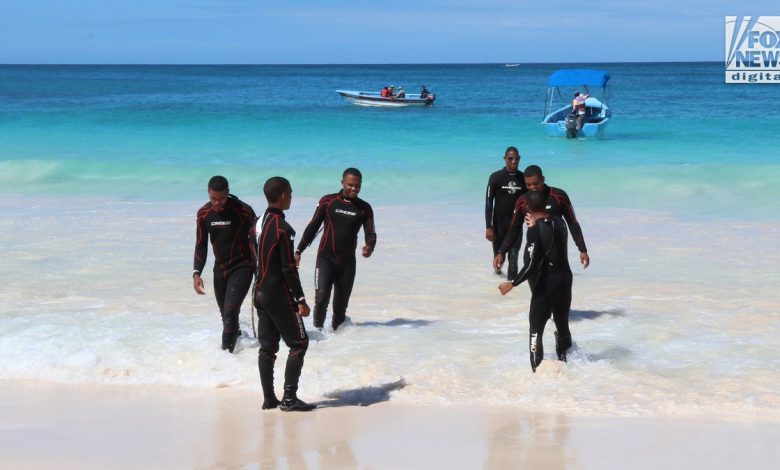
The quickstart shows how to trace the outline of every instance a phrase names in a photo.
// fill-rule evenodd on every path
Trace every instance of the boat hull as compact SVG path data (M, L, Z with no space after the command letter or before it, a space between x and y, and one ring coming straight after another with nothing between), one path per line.
M601 108L587 108L588 117L582 128L578 133L578 137L598 137L602 135L611 118L611 110L601 103L597 103ZM571 111L571 106L565 106L547 115L542 123L544 128L546 135L552 137L566 137L567 133L566 122L566 117Z
M393 108L415 106L429 106L433 104L434 99L422 99L419 94L409 94L404 98L398 98L382 97L380 93L342 90L335 91L346 100L358 106L375 107L382 107Z

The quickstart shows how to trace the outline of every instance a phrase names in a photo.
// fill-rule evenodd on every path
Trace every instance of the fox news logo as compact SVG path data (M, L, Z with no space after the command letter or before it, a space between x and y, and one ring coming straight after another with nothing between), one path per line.
M725 83L780 83L780 16L725 16Z

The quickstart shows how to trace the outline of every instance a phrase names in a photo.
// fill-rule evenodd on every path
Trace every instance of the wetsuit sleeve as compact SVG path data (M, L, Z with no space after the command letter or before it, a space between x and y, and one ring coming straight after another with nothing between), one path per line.
M327 200L323 197L320 201L311 220L305 229L297 248L297 251L302 252L312 243L316 236L319 229L325 218L329 204Z
M493 215L495 200L495 196L494 179L493 175L491 175L488 182L486 190L485 205L485 220L487 229L492 228L493 224Z
M278 246L280 257L282 273L286 283L292 294L296 302L301 302L304 298L304 293L299 279L298 269L295 264L293 248L293 243L288 233L284 230L278 229L279 242Z
M373 211L370 205L366 203L366 207L364 209L365 219L363 223L363 227L365 239L365 244L373 251L375 248L377 240L377 236L375 231L374 216Z
M568 226L574 241L578 249L581 253L588 252L584 240L582 230L578 222L571 202L568 196L564 191L560 191L562 198L561 204L562 206L562 214Z
M522 243L524 219L525 215L525 198L521 196L517 199L511 223L507 231L499 251L500 254L505 255L510 250L512 246L518 246Z
M196 241L194 254L193 275L196 271L199 275L203 271L206 262L208 249L208 232L204 214L198 213L196 220Z
M529 229L526 250L528 251L529 257L528 258L524 257L525 263L513 280L512 283L515 287L527 280L530 275L530 273L538 271L543 255L540 240L539 228L536 226Z
M255 269L258 265L258 248L256 226L257 226L258 218L255 213L251 206L247 206L248 210L246 215L246 219L248 219L244 222L249 224L249 232L248 234L250 247L251 257Z

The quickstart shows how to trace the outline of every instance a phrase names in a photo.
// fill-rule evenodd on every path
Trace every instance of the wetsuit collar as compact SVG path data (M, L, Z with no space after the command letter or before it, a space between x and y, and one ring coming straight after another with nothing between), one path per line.
M356 198L350 198L344 195L343 190L344 189L340 190L338 194L340 198L341 198L346 201L350 202L354 202Z
M284 212L281 210L276 208L272 208L271 207L267 208L266 212L271 213L278 215L279 215L283 218L285 217Z

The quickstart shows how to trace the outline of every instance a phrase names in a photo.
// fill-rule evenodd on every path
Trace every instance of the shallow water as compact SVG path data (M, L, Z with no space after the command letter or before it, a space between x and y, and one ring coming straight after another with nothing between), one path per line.
M273 173L290 177L296 193L288 219L300 233L321 194L337 190L341 169L355 165L366 174L362 195L375 206L379 244L374 257L358 261L358 276L349 311L353 323L337 334L313 332L301 386L302 396L313 398L348 393L359 397L390 393L393 401L412 403L511 405L526 409L603 415L706 415L779 419L780 364L774 351L780 327L778 284L778 127L780 114L762 107L772 87L722 85L719 64L612 64L615 118L603 140L573 142L545 138L539 128L545 76L559 66L539 65L520 70L488 66L246 67L0 67L0 192L4 199L0 221L0 379L37 379L73 383L165 384L259 390L249 301L243 307L240 352L230 356L219 349L220 322L207 274L208 296L195 296L190 278L196 209L206 200L204 186L211 174L226 174L235 193L261 211L260 184ZM549 357L535 375L530 372L527 343L528 290L524 285L502 298L489 266L490 247L483 237L482 193L488 174L501 166L501 155L508 144L520 147L524 165L541 164L551 185L564 187L575 202L593 263L585 272L576 266L571 324L576 345L566 366L552 360L552 324L544 337ZM425 83L441 97L432 109L377 110L352 107L340 101L331 88L362 88L386 82ZM312 293L313 253L306 252L301 271L306 293ZM466 89L479 99L455 99ZM645 100L661 100L666 106L646 106Z

